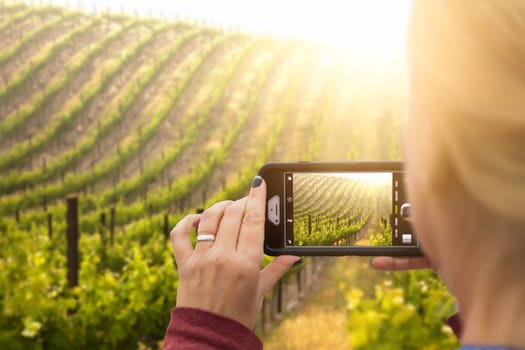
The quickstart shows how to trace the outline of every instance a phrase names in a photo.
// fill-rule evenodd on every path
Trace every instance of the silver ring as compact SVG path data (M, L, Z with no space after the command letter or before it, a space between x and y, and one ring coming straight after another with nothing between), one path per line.
M215 235L211 234L198 234L196 239L197 243L202 242L214 242L215 240Z

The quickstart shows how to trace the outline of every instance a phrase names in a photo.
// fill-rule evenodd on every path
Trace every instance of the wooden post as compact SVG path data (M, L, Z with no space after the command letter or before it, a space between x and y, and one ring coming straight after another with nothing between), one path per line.
M67 271L68 283L70 287L74 287L78 285L78 268L79 270L78 251L79 234L78 229L78 197L70 197L66 199L67 205L67 210L66 214L67 222Z
M271 322L274 322L275 320L275 311L276 307L274 306L276 303L276 297L275 292L276 286L274 286L273 290L271 303L270 306L270 318Z
M112 247L114 243L114 236L115 218L116 212L115 207L111 207L110 212L110 243Z
M30 153L29 160L29 170L32 171L33 169L33 157L32 153ZM32 147L32 136L29 140L29 149L33 148Z
M308 236L310 236L312 232L312 219L311 215L312 214L308 215Z
M48 213L47 217L48 229L48 237L50 241L52 238L53 233L52 226L52 213Z
M266 332L266 309L267 301L265 296L263 299L261 317L261 322L260 324L262 333L265 334Z
M282 305L283 291L282 286L282 282L281 278L278 282L277 287L277 313L280 314L282 313Z
M297 293L298 297L299 297L302 291L301 270L303 269L298 269L296 273L296 279L297 289Z
M101 212L100 215L100 223L102 227L106 227L106 214L105 212Z
M101 242L104 246L105 244L105 239L104 235L106 227L106 214L105 212L101 212L100 215L100 227L99 232L100 230L100 236Z
M165 213L164 216L164 236L167 241L170 237L170 235L169 220L168 213Z
M19 211L17 208L15 211L15 220L17 224L20 222L20 216Z

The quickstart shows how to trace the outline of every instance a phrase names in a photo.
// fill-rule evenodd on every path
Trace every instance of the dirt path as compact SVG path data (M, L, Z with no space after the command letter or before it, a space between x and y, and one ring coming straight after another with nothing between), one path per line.
M376 281L382 278L382 274L369 267L368 258L348 257L330 258L330 265L321 277L316 289L304 299L304 302L288 315L267 335L262 337L265 350L277 349L281 350L304 349L351 349L350 340L346 327L348 321L345 307L347 303L345 295L340 291L339 286L343 283L353 282L352 285L361 289L367 294L372 292Z

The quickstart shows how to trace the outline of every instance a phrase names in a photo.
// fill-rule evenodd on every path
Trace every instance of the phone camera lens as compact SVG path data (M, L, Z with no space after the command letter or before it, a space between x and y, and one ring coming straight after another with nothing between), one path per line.
M411 205L408 203L404 203L400 208L400 213L401 217L402 217L406 220L410 219Z

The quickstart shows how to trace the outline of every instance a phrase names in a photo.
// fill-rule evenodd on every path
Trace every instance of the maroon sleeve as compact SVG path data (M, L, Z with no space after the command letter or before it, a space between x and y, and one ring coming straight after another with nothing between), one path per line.
M455 334L458 339L460 339L462 334L463 327L458 313L454 315L447 320L447 323L451 328Z
M187 349L200 349L204 350L217 349L263 349L262 343L256 335L247 327L235 320L213 313L198 309L183 307L175 307L171 313L171 319L164 340L164 350Z

